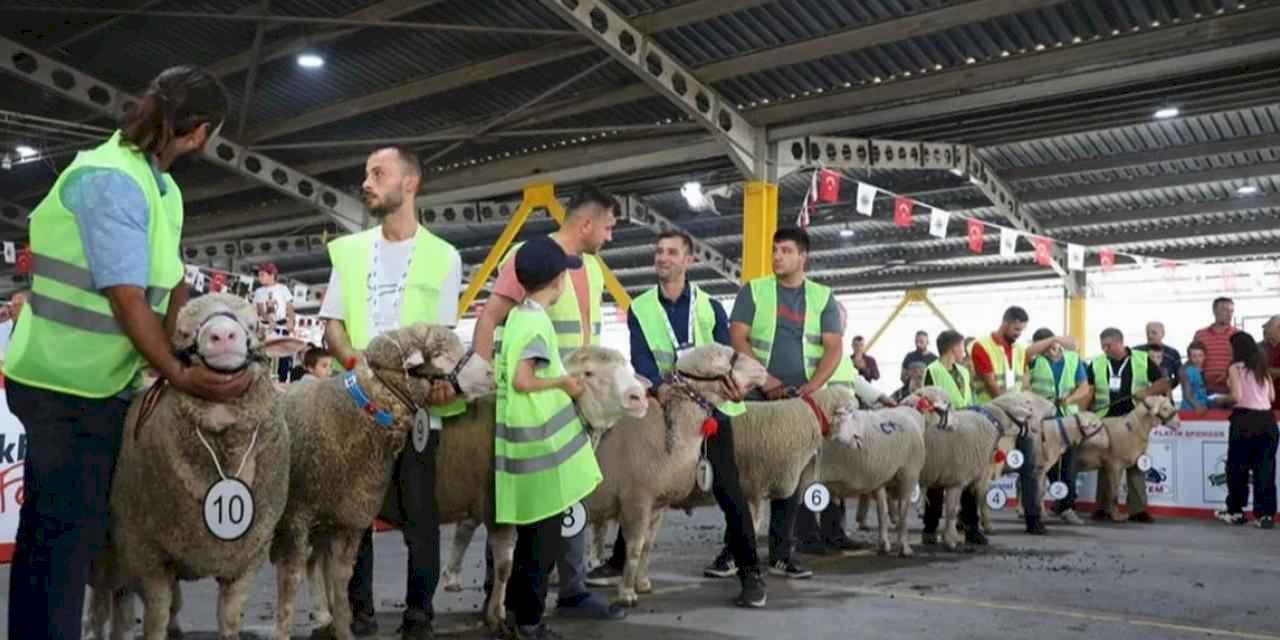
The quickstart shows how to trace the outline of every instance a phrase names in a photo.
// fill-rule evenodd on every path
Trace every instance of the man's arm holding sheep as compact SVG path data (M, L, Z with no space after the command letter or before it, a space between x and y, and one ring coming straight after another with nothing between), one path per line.
M815 369L814 373L808 381L797 390L800 395L808 395L824 387L838 367L843 356L843 322L838 304L834 296L830 296L820 316L820 328L823 347L823 355Z
M187 302L189 298L189 290L184 280L180 280L177 286L172 289L170 294L169 303L164 322L165 334L172 337L176 329L176 324L178 313Z

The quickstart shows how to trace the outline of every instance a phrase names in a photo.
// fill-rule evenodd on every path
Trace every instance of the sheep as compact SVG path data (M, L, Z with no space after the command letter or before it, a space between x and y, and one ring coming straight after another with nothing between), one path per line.
M482 359L466 355L458 337L448 327L418 324L386 333L372 341L351 374L291 387L280 401L281 410L291 430L289 498L269 553L277 572L278 604L276 638L288 639L294 611L296 591L306 566L308 543L313 545L325 579L325 599L332 614L331 634L344 640L350 637L351 610L345 595L360 537L377 515L391 478L393 466L414 425L418 407L424 407L433 382L447 376L456 381L455 387L468 401L495 391L491 367ZM345 385L352 379L375 407L391 416L385 427L355 403Z
M1099 504L1098 508L1106 510L1113 521L1122 522L1127 521L1127 515L1118 512L1119 491L1123 481L1125 469L1133 466L1146 451L1151 430L1159 424L1175 430L1180 427L1177 408L1167 396L1149 396L1135 403L1134 410L1127 415L1103 418L1102 423L1106 436L1086 439L1078 448L1075 457L1076 470L1084 471L1106 468L1111 482L1109 503L1105 505ZM1104 488L1099 487L1100 494Z
M445 419L436 454L438 458L436 492L441 524L472 519L489 525L489 543L494 556L495 580L485 619L492 628L501 629L505 613L505 588L510 576L515 540L515 527L492 524L493 444L497 401L487 396L469 404L466 413ZM566 357L564 364L568 374L584 376L586 391L575 403L593 441L625 415L642 415L647 408L644 388L619 352L599 347L583 347ZM399 442L388 452L387 465L376 486L361 497L363 509L358 518L348 516L341 526L348 528L330 536L338 541L315 545L328 554L321 563L327 581L332 634L339 638L349 638L350 611L344 593L360 534L376 514L390 478L390 465L403 442L413 418L407 414L395 419ZM296 412L312 411L315 435L298 434L298 441L337 439L327 433L351 429L331 416L358 414L341 387L312 392L305 398L286 397ZM306 539L288 545L288 585L282 571L280 606L277 633L285 639L292 615L292 593L300 579ZM350 488L336 489L338 482L352 483L350 476L324 469L311 469L312 483L324 482L326 489L308 497L312 505L327 506L324 496L333 491L350 492ZM386 353L385 344L375 340L366 355L370 364L386 367L397 362L395 353ZM281 526L294 526L290 538L306 534L305 526L293 525L288 512ZM488 392L492 392L492 374L484 361L472 358L470 362L482 364ZM428 385L414 391L416 401L423 401ZM378 394L376 382L361 386ZM299 504L299 512L317 508ZM378 406L392 406L390 397ZM470 391L467 398L478 396L480 391ZM281 563L285 563L285 549L281 548ZM309 387L324 389L321 382ZM362 362L356 375L367 367ZM400 339L397 331L387 335ZM334 515L318 514L332 520Z
M984 491L991 472L993 456L997 450L1005 453L1014 448L1019 428L1036 415L1032 402L1023 394L1008 394L998 397L983 409L951 410L947 394L937 387L923 387L901 403L910 406L918 406L922 397L943 416L940 428L925 429L926 460L920 474L921 493L932 487L944 487L944 515L943 542L945 549L952 550L958 547L959 537L955 524L962 490Z
M276 405L277 394L272 383L275 371L262 361L291 354L305 346L301 340L286 337L258 343L256 314L251 304L230 294L212 294L192 300L179 311L172 343L177 352L221 371L250 368L255 381L242 396L228 403L212 403L157 383L132 403L127 414L121 448L109 498L109 546L92 570L91 631L100 638L113 605L112 638L122 638L131 622L128 590L140 590L144 600L144 638L156 640L177 631L175 614L178 604L177 581L216 577L219 583L218 624L219 638L238 638L243 606L258 568L263 564L277 523L284 510L288 491L290 433ZM235 539L219 539L206 524L207 494L223 477L238 480L251 491L251 513L238 512L250 521ZM226 495L227 504L212 503L232 524L241 503Z
M1080 412L1066 417L1049 417L1043 420L1041 427L1040 443L1037 449L1037 459L1035 463L1035 472L1040 479L1041 501L1043 502L1049 486L1048 481L1049 471L1060 462L1067 451L1080 445L1085 441L1097 439L1104 449L1110 444L1101 418L1092 412Z
M901 406L888 409L838 412L840 424L835 438L823 444L818 463L819 476L828 487L833 497L872 495L876 498L881 552L888 553L891 549L889 534L890 515L887 503L886 488L890 488L899 499L895 501L894 517L897 524L897 540L902 557L912 556L912 550L907 539L907 511L913 488L918 485L920 472L925 462L924 430L938 425L937 413L930 412L927 420L917 409Z
M1043 422L1056 414L1056 406L1050 401L1037 394L1027 391L1017 391L1006 394L1024 400L1033 411L1033 416L1025 422L1031 437L1044 439ZM1000 479L1003 475L1016 471L1007 467L1003 461L993 461L987 480L978 491L985 492L986 487ZM978 504L980 526L983 532L989 534L993 532L991 520L991 508L983 499ZM1031 473L1035 474L1039 462L1045 459L1044 445L1035 447L1035 454L1038 460L1025 460L1024 465L1037 465L1030 468ZM1026 496L1020 496L1019 518L1025 508ZM1042 497L1046 489L1044 482L1039 482L1039 489ZM1043 478L1043 474L1034 477Z

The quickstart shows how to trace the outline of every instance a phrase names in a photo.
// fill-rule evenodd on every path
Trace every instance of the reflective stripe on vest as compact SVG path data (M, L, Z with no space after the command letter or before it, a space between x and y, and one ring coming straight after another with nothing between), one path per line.
M1079 356L1075 351L1063 350L1063 367L1056 381L1054 378L1051 363L1046 356L1039 356L1033 361L1030 376L1031 391L1049 401L1062 400L1069 396L1076 388L1075 374L1079 366ZM1079 412L1079 406L1074 403L1061 405L1060 410L1063 415L1073 415Z
M506 333L502 348L495 359L498 390L494 447L495 514L497 522L519 524L539 521L558 513L588 495L603 478L589 444L589 438L570 398L557 388L527 394L514 390L514 377L525 347L539 338L549 347L554 347L556 336L552 322L543 309L526 303L512 309L506 320ZM548 365L535 371L539 379L557 378L565 373L558 350L549 348Z
M584 344L580 310L576 293L571 274L564 273L565 283L564 290L557 302L545 310L552 321L558 341L560 358L565 358L576 349ZM590 254L580 254L587 274L589 302L590 331L587 344L600 345L603 325L601 304L604 290L604 279L603 270L597 256ZM495 330L494 343L494 352L500 350L504 334L504 327L500 326ZM515 243L503 258L502 265L512 259L523 243Z
M382 233L381 227L377 226L361 232L341 237L329 243L328 251L331 262L339 277L344 325L352 346L357 351L363 351L375 336L369 315L367 291L372 261L371 253L375 239ZM399 326L403 327L422 322L437 324L453 324L455 318L437 318L441 284L448 275L457 251L452 245L419 226L414 237L414 246L399 312ZM431 414L440 417L448 417L462 414L467 410L465 400L459 399L447 405L427 407Z
M646 343L654 357L660 375L665 375L675 368L676 360L676 347L673 343L665 310L661 304L659 287L655 287L633 300L631 310L640 325ZM709 297L695 285L689 284L692 299L690 307L693 314L693 335L686 338L696 347L714 344L715 313ZM745 404L741 402L725 402L716 406L721 412L731 417L742 415L745 411Z
M1094 390L1093 412L1103 418L1109 414L1110 395L1109 383L1110 377L1110 368L1108 359L1105 353L1094 358L1091 368L1093 376ZM1130 357L1128 366L1132 368L1130 388L1126 394L1130 396L1139 391L1148 387L1149 363L1147 353L1140 351L1130 351Z
M937 358L925 368L933 386L937 386L946 392L951 402L951 409L965 409L973 406L973 398L971 382L968 370L962 366L957 366L960 378L958 383L947 369L942 365L941 360Z
M178 253L183 221L182 192L167 174L157 174L146 155L124 142L118 130L110 139L92 150L81 152L64 171L30 216L30 245L33 256L32 295L15 326L4 369L4 375L30 386L88 398L111 397L135 384L145 362L114 317L109 299L93 285L76 214L61 201L61 192L69 176L84 170L115 170L135 182L147 202L147 246L136 248L147 252L148 262L145 297L152 310L162 316L166 313L171 290L182 281L184 269Z
M998 388L1003 392L1021 390L1021 382L1026 366L1024 346L1014 343L1012 350L1012 368L1015 378L1014 389L1006 389L1004 375L1010 364L1003 348L995 342L991 335L987 334L973 343L970 347L970 358L975 345L982 345L993 367L993 374ZM992 398L985 385L979 385L974 393L974 399L977 405L985 405L991 402Z
M777 325L777 294L778 284L775 276L766 276L749 282L755 310L750 333L750 343L757 359L768 369ZM804 283L805 313L802 346L807 379L811 378L824 352L822 344L821 315L832 295L829 288L806 279Z

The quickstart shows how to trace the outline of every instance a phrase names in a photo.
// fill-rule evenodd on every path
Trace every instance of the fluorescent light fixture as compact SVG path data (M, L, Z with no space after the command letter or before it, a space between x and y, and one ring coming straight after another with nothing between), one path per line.
M694 211L702 211L708 208L708 200L702 189L702 185L695 181L685 182L681 189L681 194L685 199L690 209Z
M1244 185L1236 189L1236 195L1243 196L1250 196L1258 194L1261 188L1255 185Z
M964 169L959 167L954 167L948 170L953 174L957 176L964 176Z
M846 227L840 230L839 234L841 238L848 239L854 237L855 233L853 229Z
M1154 117L1158 119L1168 119L1176 117L1180 114L1180 110L1176 107L1169 106L1158 109L1154 114Z
M21 159L27 159L38 155L38 151L33 147L25 145L17 145L15 150Z
M323 67L325 63L324 58L319 54L312 52L303 52L298 55L296 59L298 65L307 69L317 69Z

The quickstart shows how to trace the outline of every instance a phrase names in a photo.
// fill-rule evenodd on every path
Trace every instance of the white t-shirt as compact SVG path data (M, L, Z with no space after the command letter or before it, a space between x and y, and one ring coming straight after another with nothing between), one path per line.
M263 317L278 323L287 321L287 308L293 301L293 294L286 285L279 283L257 288L253 294L253 302L257 308L266 307L266 312Z
M384 239L378 241L377 270L374 282L368 284L376 289L377 303L369 306L369 313L377 314L367 320L374 336L399 328L400 324L400 307L403 297L400 288L413 254L415 238L398 242L389 242ZM456 325L457 306L461 291L461 279L462 269L460 256L455 252L451 257L452 263L446 276L440 286L436 323L452 327ZM338 271L335 267L331 272L331 276L319 314L321 318L346 320L342 300L341 279ZM358 293L369 297L370 292L366 290Z

